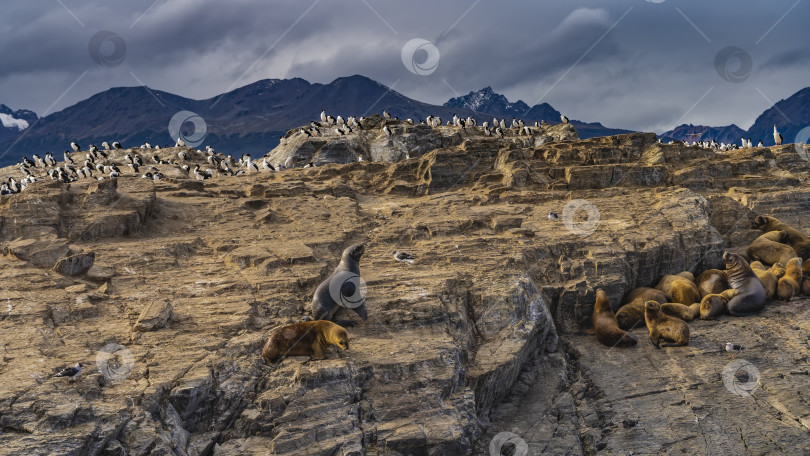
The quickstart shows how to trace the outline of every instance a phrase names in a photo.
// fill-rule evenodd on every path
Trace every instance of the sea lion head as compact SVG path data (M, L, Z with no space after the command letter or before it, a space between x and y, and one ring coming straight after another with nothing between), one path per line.
M699 318L702 320L713 319L712 311L717 308L722 307L723 303L720 295L711 294L704 297L700 304L699 313Z
M337 346L344 350L349 350L349 339L348 334L346 330L340 327L341 330L337 332L336 336L336 340L334 342Z
M727 269L732 269L740 263L742 259L740 255L725 251L722 258L724 262Z
M767 226L770 222L770 217L760 215L755 218L753 223L753 227L756 229L761 229Z
M601 312L607 310L612 310L607 293L600 289L596 289L596 299L594 308L595 312Z
M789 243L789 237L785 231L779 231L780 235L779 236L779 241L777 242L784 243Z
M364 244L356 244L348 247L344 250L344 255L348 255L354 259L354 260L359 261L362 256L364 252Z
M652 300L649 300L645 302L645 309L648 311L652 311L656 312L660 309L660 305L661 304L656 301Z

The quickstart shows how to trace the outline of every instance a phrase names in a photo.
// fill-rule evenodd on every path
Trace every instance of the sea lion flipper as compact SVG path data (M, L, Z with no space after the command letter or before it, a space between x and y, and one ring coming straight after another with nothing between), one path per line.
M657 349L660 349L660 347L653 342L652 338L648 338L648 342Z

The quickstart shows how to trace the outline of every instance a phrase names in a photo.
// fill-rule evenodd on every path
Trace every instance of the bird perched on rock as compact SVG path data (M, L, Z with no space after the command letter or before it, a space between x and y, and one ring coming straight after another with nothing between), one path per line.
M548 215L548 219L552 221L556 221L559 219L559 215L555 212L554 211L550 211Z
M776 145L781 145L783 140L782 136L778 131L776 126L774 123L774 128L773 132L774 140Z
M561 115L561 120L563 124L567 124L569 123L569 119L564 115Z
M54 376L54 378L70 377L74 382L78 375L82 372L83 365L81 363L77 363L76 365L66 368L61 371Z
M406 252L394 251L393 254L394 258L398 261L403 262L413 263L415 258L415 256Z
M725 346L725 350L732 355L730 357L733 359L736 355L744 349L745 348L740 345L732 343L726 343Z

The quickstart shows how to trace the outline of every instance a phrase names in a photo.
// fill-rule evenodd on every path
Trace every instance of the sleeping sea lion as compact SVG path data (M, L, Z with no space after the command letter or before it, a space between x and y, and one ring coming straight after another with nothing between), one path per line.
M345 350L349 350L348 333L344 328L332 322L323 320L301 322L280 327L273 332L266 342L262 350L262 357L267 364L274 363L286 356L309 356L313 359L323 359L327 348L332 344Z
M786 264L789 259L794 258L798 256L795 250L788 243L786 231L770 231L763 234L751 242L746 252L749 258L753 260L760 260L768 264L780 263Z
M625 304L622 305L616 313L616 317L619 327L624 330L629 330L644 325L644 303L648 300L653 300L663 304L669 301L669 297L662 291L654 288L640 287L630 291L624 300Z
M761 215L756 217L753 224L754 228L759 229L765 232L772 231L784 231L786 235L786 240L799 256L804 259L810 258L810 238L799 230L787 224L782 222L774 217Z
M729 288L727 278L725 272L717 269L709 269L700 274L696 283L700 292L700 297L702 298L709 294L714 294L722 292L724 290Z
M671 298L671 302L675 302L687 305L687 306L700 301L700 291L695 283L682 275L665 275L657 284L656 288L664 292Z

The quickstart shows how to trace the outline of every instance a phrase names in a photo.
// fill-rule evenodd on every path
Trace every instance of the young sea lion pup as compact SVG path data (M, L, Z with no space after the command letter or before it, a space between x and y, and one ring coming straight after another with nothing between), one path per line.
M360 282L359 261L364 252L364 244L357 244L347 247L343 252L340 262L332 273L316 289L311 305L313 319L334 321L335 314L341 307L350 308L360 316L363 320L367 320L367 311L364 299L359 288ZM350 321L346 321L344 325L354 324ZM340 303L335 301L340 299Z
M725 252L723 255L730 286L740 293L727 302L727 309L730 315L735 316L743 316L750 315L759 311L765 306L766 300L766 292L762 284L744 258L740 255L729 252Z
M597 289L593 315L593 327L597 340L603 344L610 347L617 346L623 347L637 345L637 337L620 329L617 322L616 317L613 312L607 295L602 289Z
M286 356L308 356L312 359L324 359L325 352L330 345L335 345L345 350L349 350L348 333L344 328L334 323L323 320L301 322L280 327L276 329L268 339L262 350L262 357L267 364L274 363Z
M664 347L675 346L686 346L689 342L689 328L686 322L677 318L663 314L660 310L661 305L657 302L652 300L645 303L645 320L649 333L649 342L657 348L662 347L660 343L662 339L669 342Z
M802 272L802 258L792 258L787 263L785 269L786 271L784 276L778 280L777 291L777 295L780 300L789 301L794 296L801 294Z

